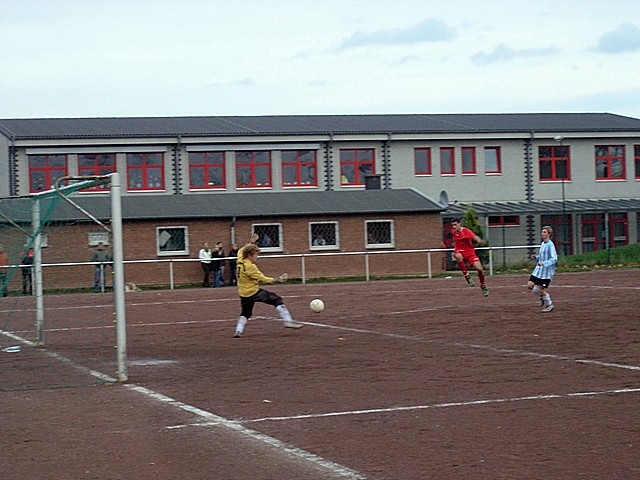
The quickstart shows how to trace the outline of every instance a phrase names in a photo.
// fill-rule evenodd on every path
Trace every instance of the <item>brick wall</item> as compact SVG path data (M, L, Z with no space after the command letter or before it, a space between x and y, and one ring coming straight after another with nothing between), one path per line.
M365 276L365 255L348 255L344 253L369 251L369 272L371 276L427 274L427 253L386 254L382 252L441 247L442 227L439 213L426 214L358 215L335 217L281 217L238 219L233 227L237 244L241 247L249 240L253 223L282 223L284 254L305 254L305 273L308 278L320 277ZM223 241L225 253L230 249L232 226L230 220L189 220L146 221L123 221L124 260L175 260L172 266L175 285L201 284L203 272L197 259L199 249L206 240L211 247L218 241ZM88 245L88 233L100 231L100 227L89 222L77 224L51 227L47 231L49 247L43 250L43 263L80 262L90 261L93 251ZM53 288L90 288L93 284L93 265L46 267L44 271L45 290ZM166 256L158 257L156 250L156 230L158 226L188 226L189 255ZM143 285L168 285L170 265L166 263L125 264L125 281ZM309 249L309 222L339 222L340 249L317 252ZM395 249L365 249L365 220L394 220ZM292 278L300 278L302 274L301 258L266 258L270 255L280 255L264 252L259 265L265 274L271 277L286 271ZM441 254L432 254L432 272L442 273ZM13 280L11 288L19 288L19 273ZM313 256L314 253L342 253L343 255Z

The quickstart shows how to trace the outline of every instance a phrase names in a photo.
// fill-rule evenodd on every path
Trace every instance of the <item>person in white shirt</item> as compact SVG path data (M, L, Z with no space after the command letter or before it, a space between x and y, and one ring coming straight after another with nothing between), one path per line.
M199 257L204 274L203 287L211 287L212 257L212 252L207 242L205 242L199 252Z

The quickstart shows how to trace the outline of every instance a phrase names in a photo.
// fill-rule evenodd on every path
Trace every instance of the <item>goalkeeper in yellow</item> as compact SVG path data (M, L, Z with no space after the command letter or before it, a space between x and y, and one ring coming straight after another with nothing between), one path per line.
M259 247L254 243L257 239L257 235L253 235L250 243L241 248L238 253L237 264L237 280L238 292L241 302L241 313L236 325L234 337L238 338L242 336L246 323L252 315L255 303L259 302L274 305L286 328L300 328L304 325L294 321L291 316L281 297L275 293L260 288L260 284L282 283L288 278L286 273L274 278L264 275L255 263L260 253Z

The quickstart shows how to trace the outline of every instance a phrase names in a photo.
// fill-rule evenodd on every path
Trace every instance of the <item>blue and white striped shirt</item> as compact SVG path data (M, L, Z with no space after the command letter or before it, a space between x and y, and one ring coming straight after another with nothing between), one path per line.
M536 263L541 262L543 265L537 265L530 274L536 277L546 279L551 279L556 272L556 264L558 261L558 255L555 244L550 240L540 243L540 251L536 259Z
M540 247L538 256L536 258L536 263L541 262L543 265L536 265L535 269L533 270L532 275L541 279L552 279L555 273L557 258L557 252L554 244L550 239L546 242L542 242Z

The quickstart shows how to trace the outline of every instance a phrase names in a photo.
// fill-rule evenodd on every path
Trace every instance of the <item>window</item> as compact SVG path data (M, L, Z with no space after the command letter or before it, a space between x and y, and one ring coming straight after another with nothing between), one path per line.
M185 226L169 226L167 227L156 227L157 253L158 256L180 255L189 255L188 242L188 228Z
M226 178L225 163L225 156L224 152L189 152L189 188L193 190L222 189L226 188L225 176Z
M501 174L501 160L500 147L484 147L485 165L485 174Z
M240 151L236 153L236 184L238 188L266 188L272 186L271 173L271 152L267 151Z
M164 155L160 153L127 153L127 174L128 190L164 190Z
M365 221L365 244L366 248L386 248L394 246L394 238L393 221L389 220L378 220L374 221Z
M462 159L462 174L476 174L476 149L473 147L462 147L461 151Z
M317 186L317 166L316 151L312 150L287 150L281 152L282 158L282 182L283 186Z
M625 179L626 175L625 170L625 146L595 146L596 180L614 180Z
M442 175L451 175L455 174L455 155L453 147L444 147L440 149L440 169Z
M78 157L78 172L80 176L101 176L110 174L116 172L115 154L80 154ZM103 184L83 190L86 191L105 191L109 189L110 185L108 184Z
M258 235L258 244L261 250L266 251L282 251L283 247L282 240L282 224L253 224L252 229L254 234Z
M628 230L627 213L611 213L609 216L609 232L608 246L611 248L627 245L628 243Z
M539 172L540 181L545 181L570 180L570 150L568 146L540 146L538 150Z
M510 226L520 226L520 217L517 215L506 215L504 216L489 216L489 227Z
M373 149L342 149L340 152L341 178L341 185L365 185L365 176L371 174L375 174L374 161L374 153Z
M414 148L414 167L415 175L432 175L432 171L431 148Z
M67 176L67 159L66 155L28 155L29 167L30 193L35 193L47 190L52 189L58 179Z
M585 253L600 250L606 248L606 237L604 219L604 214L584 214L581 216L582 226L582 252Z
M311 250L318 250L335 249L339 246L338 239L338 226L337 222L321 222L315 223L309 223L309 244Z
M640 145L634 145L634 153L635 173L635 177L636 179L640 179Z
M573 241L572 216L567 214L563 215L541 215L541 226L547 225L552 227L554 233L552 239L559 255L573 255Z

